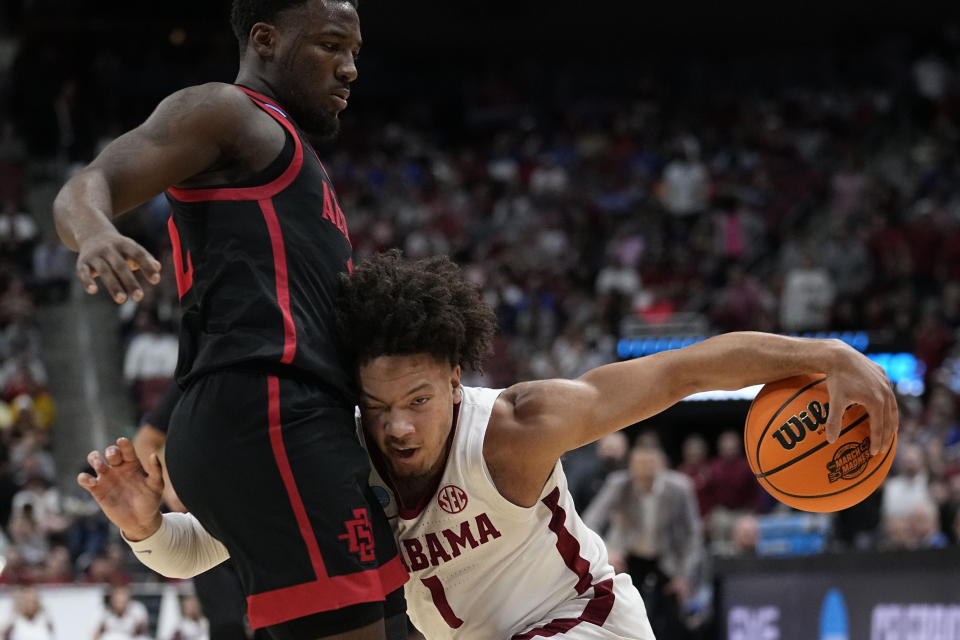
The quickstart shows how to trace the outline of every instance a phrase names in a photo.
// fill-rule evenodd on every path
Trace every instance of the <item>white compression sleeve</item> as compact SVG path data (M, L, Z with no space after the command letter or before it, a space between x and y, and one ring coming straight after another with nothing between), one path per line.
M165 513L160 529L151 536L141 541L133 542L124 538L142 564L164 576L174 578L189 578L201 573L227 560L230 556L223 544L207 532L195 517L187 513Z

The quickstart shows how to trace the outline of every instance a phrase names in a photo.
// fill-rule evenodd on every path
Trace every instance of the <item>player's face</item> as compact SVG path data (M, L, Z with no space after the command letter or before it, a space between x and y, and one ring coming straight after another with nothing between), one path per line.
M355 60L362 43L358 14L353 6L341 0L309 0L303 4L281 13L277 19L280 35L272 81L278 98L290 112L297 124L310 134L319 138L330 138L339 130L339 112L346 108L350 85L358 76Z
M452 423L454 405L460 401L460 366L453 367L426 354L395 356L381 356L361 366L359 372L361 391L361 415L366 436L384 456L394 476L405 479L426 478L442 472L446 461L448 440Z

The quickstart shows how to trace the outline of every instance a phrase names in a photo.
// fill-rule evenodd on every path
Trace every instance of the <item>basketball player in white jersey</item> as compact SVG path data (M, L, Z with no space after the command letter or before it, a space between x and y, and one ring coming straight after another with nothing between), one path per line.
M577 379L525 382L500 390L461 386L461 366L478 368L490 349L495 317L455 265L443 257L410 263L393 251L365 262L349 277L337 307L344 341L357 362L363 432L374 464L373 484L379 487L411 577L405 588L409 616L428 639L652 639L641 598L627 575L615 575L600 537L584 525L574 508L559 459L562 454L657 413L693 393L713 389L735 389L813 371L827 373L834 406L862 403L872 416L872 452L888 448L898 422L896 403L883 369L839 341L805 340L758 333L725 334L683 349L596 368ZM78 478L122 531L143 563L167 576L187 578L226 559L226 550L186 514L159 514L162 477L158 461L152 456L145 475L128 441L122 441L87 458L98 475ZM345 525L342 543L361 552L370 537L359 520ZM826 427L829 441L838 437L840 411L830 413Z

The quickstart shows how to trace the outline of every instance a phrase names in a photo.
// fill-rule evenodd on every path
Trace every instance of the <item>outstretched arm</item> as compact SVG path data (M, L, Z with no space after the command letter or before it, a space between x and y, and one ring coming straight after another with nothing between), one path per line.
M140 541L127 541L141 563L165 577L185 579L198 575L229 559L229 553L222 543L209 534L191 513L168 513L163 515L163 520L159 529L152 536Z
M87 292L96 293L97 287L94 278L99 277L116 302L124 302L129 296L138 301L143 295L133 271L140 269L151 283L159 282L159 262L138 243L118 233L111 220L165 190L209 168L222 157L225 146L235 139L241 122L239 106L244 99L237 90L226 85L205 85L183 89L166 98L143 124L119 137L104 149L96 159L63 186L54 202L54 213L58 235L67 246L79 252L77 274Z
M97 476L81 472L77 482L93 496L109 519L120 528L125 539L143 564L164 576L179 578L189 578L217 565L230 557L225 547L208 533L192 515L179 513L160 514L159 508L164 486L161 466L156 453L150 454L146 469L141 465L131 442L125 438L118 438L117 444L107 447L103 455L98 451L91 452L87 457Z
M502 397L506 407L496 414L496 429L488 433L484 452L494 459L517 456L547 473L562 453L593 441L602 436L653 416L693 393L710 390L733 390L805 373L823 373L828 376L827 389L833 406L845 407L855 403L863 405L871 417L871 455L888 449L898 425L898 406L884 369L841 341L795 338L756 332L738 332L716 336L688 347L595 368L575 380L551 380L521 383L506 390ZM825 428L830 443L839 436L843 411L830 412Z
M150 536L160 528L161 522L160 504L164 485L160 461L155 453L149 456L146 467L142 466L130 441L125 438L119 438L115 445L108 446L102 455L99 451L91 451L86 458L96 474L79 473L77 482L92 495L108 518L119 527L128 540L141 540Z

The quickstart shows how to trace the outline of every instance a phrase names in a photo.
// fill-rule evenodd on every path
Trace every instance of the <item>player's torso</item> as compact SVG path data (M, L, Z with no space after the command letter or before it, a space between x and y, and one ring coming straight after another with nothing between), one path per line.
M587 602L593 595L593 584L613 576L602 541L581 522L574 509L559 462L534 507L525 508L514 505L501 496L493 484L482 456L483 437L498 390L464 388L446 469L436 491L414 512L400 512L398 517L392 517L401 552L412 577L405 587L409 614L415 625L429 638L507 638L551 617L551 612L581 597ZM398 514L394 501L387 507L388 517ZM373 482L383 484L376 474Z
M346 221L329 177L309 143L276 104L258 95L247 92L258 106L284 128L286 142L282 152L267 168L250 180L217 188L167 190L173 213L169 224L177 282L183 311L178 376L182 381L218 368L254 364L306 374L334 387L333 392L349 393L342 356L336 347L332 312L340 275L353 267Z

